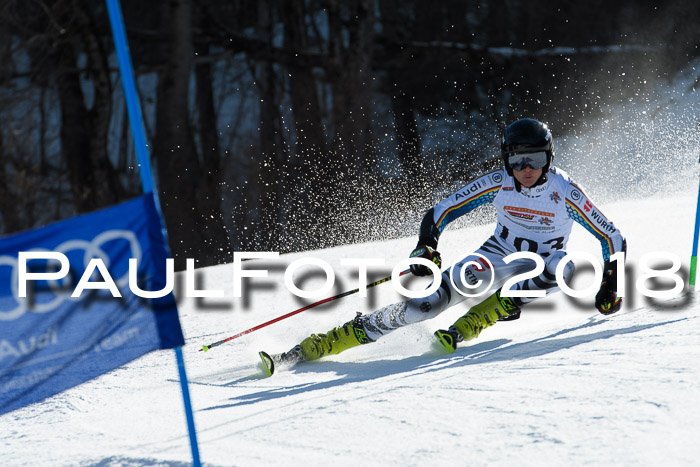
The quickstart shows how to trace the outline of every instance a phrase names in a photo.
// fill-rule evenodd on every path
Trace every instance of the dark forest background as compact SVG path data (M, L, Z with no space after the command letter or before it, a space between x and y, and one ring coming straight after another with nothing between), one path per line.
M508 122L529 115L549 123L557 137L574 131L585 120L604 118L611 104L634 98L659 80L666 80L700 54L700 5L686 0L655 1L594 0L587 2L496 0L483 1L311 0L187 0L151 1L121 0L156 179L173 254L180 268L189 256L202 265L230 262L232 250L295 251L416 233L403 229L407 218L414 227L436 195L497 162L499 134ZM0 5L0 232L10 233L103 207L140 194L140 184L105 4L89 0L1 0Z

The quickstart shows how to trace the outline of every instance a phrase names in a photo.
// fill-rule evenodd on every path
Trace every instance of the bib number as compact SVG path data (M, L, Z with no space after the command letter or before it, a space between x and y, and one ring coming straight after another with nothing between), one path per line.
M538 253L540 246L537 241L521 237L515 237L513 240L513 244L516 250L520 252L525 252ZM552 239L542 242L542 250L563 250L565 237L557 237ZM509 233L507 226L502 226L502 230L500 234L500 238L507 240ZM545 258L552 253L548 251L541 252L540 256Z

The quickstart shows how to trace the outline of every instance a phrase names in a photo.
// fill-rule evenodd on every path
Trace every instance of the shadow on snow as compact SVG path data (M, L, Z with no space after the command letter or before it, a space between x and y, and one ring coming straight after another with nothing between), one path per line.
M579 326L563 329L546 336L525 342L508 345L511 341L507 339L498 339L460 348L452 355L446 355L433 351L425 355L409 357L401 360L385 360L366 362L337 362L329 361L311 362L299 365L290 370L299 373L336 373L339 377L329 381L305 383L293 386L270 389L236 397L231 404L223 404L202 409L204 411L242 406L318 390L322 390L389 376L409 377L428 372L434 372L449 368L498 362L522 360L545 355L561 350L568 349L584 344L621 335L634 333L690 319L682 318L673 320L598 331L594 329L601 324L611 322L607 320L592 320ZM586 334L568 337L562 337L568 334L587 329L594 331ZM225 386L232 386L252 379L248 377L229 382Z

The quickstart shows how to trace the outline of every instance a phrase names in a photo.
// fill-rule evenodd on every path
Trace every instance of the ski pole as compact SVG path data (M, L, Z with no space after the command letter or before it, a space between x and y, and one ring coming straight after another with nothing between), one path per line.
M297 314L325 303L351 295L359 292L359 288L350 290L334 296L326 298L298 309L276 318L224 339L202 347L199 351L207 351L211 348L215 347L240 337ZM391 280L392 276L388 276L367 285L367 289L371 288ZM399 277L409 273L410 269L400 272Z

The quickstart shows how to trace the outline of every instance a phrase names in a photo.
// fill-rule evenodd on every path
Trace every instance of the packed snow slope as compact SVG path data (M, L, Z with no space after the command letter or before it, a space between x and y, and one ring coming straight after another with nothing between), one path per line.
M269 277L244 280L244 299L233 299L232 264L204 269L198 272L198 288L225 290L224 299L182 299L179 310L188 345L184 348L202 460L207 465L425 465L494 465L587 465L697 465L700 410L700 305L692 292L669 300L648 300L633 285L641 273L639 258L646 253L660 251L684 258L681 274L687 282L697 192L684 193L605 204L602 208L628 238L627 293L622 311L606 318L593 309L593 297L574 300L560 293L529 306L518 321L499 323L451 355L440 355L432 346L432 331L447 326L468 310L468 302L448 310L437 318L402 329L373 344L352 349L340 355L263 377L258 365L257 350L276 352L288 349L312 332L323 332L352 318L357 311L366 312L400 299L390 283L380 285L363 298L355 295L295 316L205 352L197 351L203 346L308 304L295 297L282 285L285 266L295 259L310 256L329 262L337 274L336 291L351 289L357 285L357 269L339 264L342 258L384 258L386 266L370 270L370 279L387 276L393 265L406 257L414 245L415 237L282 256L277 260L245 262L245 269L269 269ZM88 383L0 418L0 451L3 465L186 465L191 459L173 351L155 352ZM445 262L453 262L480 245L494 225L446 230L439 245ZM575 224L568 250L600 254L599 242ZM296 283L308 291L321 286L322 276L301 271ZM580 262L572 287L582 289L589 285L593 274ZM671 289L673 282L649 280L645 285L660 290ZM404 284L418 290L425 284L405 279ZM184 290L184 276L179 276L179 290Z

